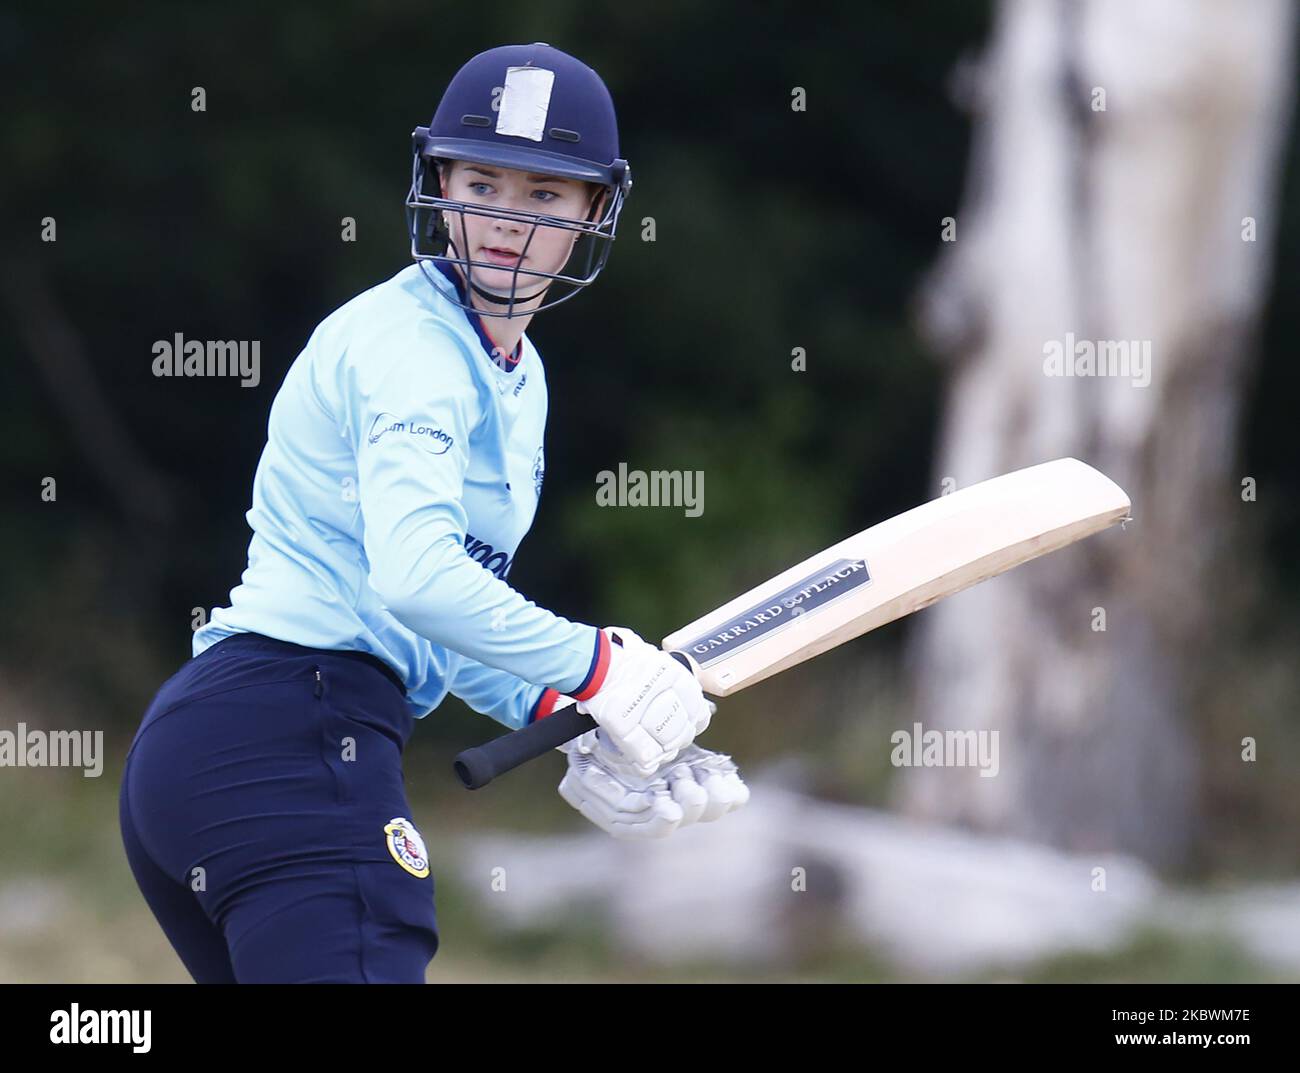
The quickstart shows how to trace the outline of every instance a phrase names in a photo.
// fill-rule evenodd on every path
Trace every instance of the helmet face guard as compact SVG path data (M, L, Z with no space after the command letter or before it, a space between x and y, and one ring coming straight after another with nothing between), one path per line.
M631 187L630 166L620 158L606 166L555 152L462 138L438 138L424 126L414 130L412 178L405 205L413 259L458 265L467 284L465 303L453 296L453 302L482 316L507 317L528 315L563 303L594 281L607 263L622 207ZM596 197L585 220L493 207L443 197L437 161L457 160L550 175L599 185L604 191L600 217L596 218ZM468 214L530 225L520 257L513 268L471 259L465 218ZM577 237L567 261L555 273L520 267L540 226L576 233ZM512 272L508 298L481 285L481 270ZM471 292L500 309L482 309L469 304ZM516 308L545 294L544 302L526 309ZM556 283L565 285L561 293L553 295L551 289ZM456 220L450 227L445 214L454 214Z

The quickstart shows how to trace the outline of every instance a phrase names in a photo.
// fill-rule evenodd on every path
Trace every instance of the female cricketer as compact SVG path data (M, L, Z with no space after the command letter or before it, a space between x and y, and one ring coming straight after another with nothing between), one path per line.
M421 982L439 943L428 854L405 793L400 757L415 724L449 693L512 729L547 716L562 695L575 698L599 727L568 745L562 796L592 821L616 837L659 837L742 806L749 793L730 758L693 745L712 713L691 673L630 629L573 623L529 601L506 582L518 545L532 523L543 481L547 385L540 356L524 334L532 315L574 295L603 269L631 183L608 91L596 72L562 51L537 43L496 48L474 57L454 76L428 128L417 128L407 209L414 264L343 305L317 327L274 398L248 516L253 533L242 581L193 638L193 657L158 690L129 748L120 795L120 824L127 857L148 904L192 977L199 982Z

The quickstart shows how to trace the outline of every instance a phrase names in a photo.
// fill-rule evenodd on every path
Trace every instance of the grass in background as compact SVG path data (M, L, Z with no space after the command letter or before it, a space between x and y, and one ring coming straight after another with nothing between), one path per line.
M118 744L101 778L88 779L71 770L5 768L0 779L0 858L6 863L0 881L0 982L189 982L188 976L147 909L126 863L117 826L117 792L123 743ZM414 818L427 836L435 875L442 945L428 972L430 982L633 982L912 981L875 953L861 949L829 923L801 937L799 960L779 967L743 968L709 959L667 966L644 963L622 953L594 917L577 912L561 926L520 931L498 927L478 910L475 896L456 877L449 842L477 829L581 830L584 824L553 791L560 767L539 763L490 794L469 794L455 786L440 751L415 749L407 763ZM1278 980L1283 977L1243 956L1227 939L1190 940L1163 931L1140 933L1128 947L1111 955L1067 954L1024 969L991 968L967 980L1185 982Z

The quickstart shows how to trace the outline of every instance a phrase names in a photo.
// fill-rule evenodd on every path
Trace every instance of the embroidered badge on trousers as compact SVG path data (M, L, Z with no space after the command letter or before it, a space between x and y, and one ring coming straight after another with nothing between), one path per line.
M388 848L395 861L405 870L418 878L426 878L430 873L428 855L424 841L411 821L403 817L394 817L384 827Z

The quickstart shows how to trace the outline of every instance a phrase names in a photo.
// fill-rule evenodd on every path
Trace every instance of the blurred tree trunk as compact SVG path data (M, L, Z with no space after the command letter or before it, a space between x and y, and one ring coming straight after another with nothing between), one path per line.
M1230 580L1221 575L1240 478L1234 471L1235 435L1268 268L1280 145L1290 118L1292 13L1285 1L1129 0L1004 0L988 54L960 80L975 114L974 157L957 233L922 295L923 327L953 364L935 479L953 478L960 486L1057 456L1078 456L1117 480L1130 493L1135 521L929 610L918 620L908 660L920 719L926 728L999 729L1000 774L937 768L909 771L901 781L900 806L912 814L1022 835L1073 849L1124 850L1164 867L1185 864L1197 822L1192 709L1198 684L1225 640L1215 616ZM1044 345L1078 340L1150 340L1150 385L1125 377L1068 378L1044 374ZM1243 239L1244 218L1254 219L1255 241ZM1093 629L1097 607L1106 614L1105 632Z

